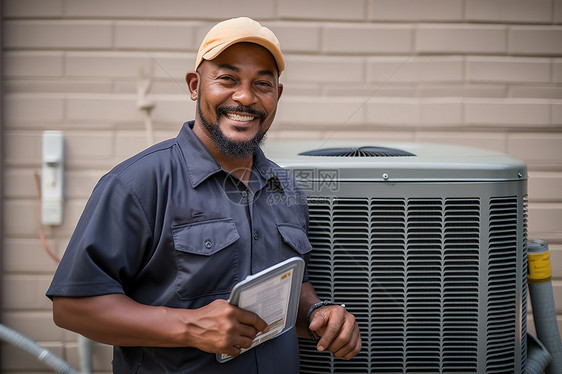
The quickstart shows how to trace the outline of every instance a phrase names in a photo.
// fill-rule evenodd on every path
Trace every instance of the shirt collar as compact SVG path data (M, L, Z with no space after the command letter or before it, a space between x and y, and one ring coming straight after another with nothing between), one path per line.
M194 121L190 121L184 123L176 139L185 161L190 181L194 188L207 178L222 170L222 169L208 150L192 131Z
M189 121L184 123L176 139L185 160L186 165L190 181L194 188L213 175L223 170L209 151L197 137L193 132L194 121ZM266 158L262 150L259 148L254 157L253 170L257 177L259 185L259 189L263 188L268 183L272 186L277 187L283 190L285 188L286 178L285 173L281 173L282 169Z

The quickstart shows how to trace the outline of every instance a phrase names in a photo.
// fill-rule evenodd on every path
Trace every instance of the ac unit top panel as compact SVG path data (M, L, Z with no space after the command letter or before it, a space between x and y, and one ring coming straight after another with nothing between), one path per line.
M410 181L510 181L527 179L527 168L524 162L499 152L472 147L454 145L419 143L388 143L357 141L344 141L327 143L304 141L267 141L264 147L265 154L276 163L289 170L309 169L321 169L338 170L338 179L352 181L391 181L395 182Z

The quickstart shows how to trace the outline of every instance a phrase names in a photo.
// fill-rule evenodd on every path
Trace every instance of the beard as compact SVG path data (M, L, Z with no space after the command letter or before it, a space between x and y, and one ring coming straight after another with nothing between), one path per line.
M203 116L200 105L200 96L198 96L197 103L198 115L201 123L220 152L227 156L240 159L249 157L254 155L265 139L266 131L262 127L265 117L264 113L243 106L233 107L220 107L216 109L216 116L217 120L214 124L207 121ZM249 113L259 118L260 122L259 130L253 138L247 141L235 141L228 138L224 135L218 123L221 115L227 112L236 112L236 111Z

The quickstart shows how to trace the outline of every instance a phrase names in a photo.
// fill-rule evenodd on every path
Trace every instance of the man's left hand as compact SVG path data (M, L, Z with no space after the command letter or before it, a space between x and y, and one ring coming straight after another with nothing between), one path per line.
M361 348L361 338L358 326L354 316L343 307L338 305L329 305L320 308L313 312L310 318L310 322L309 329L321 337L317 345L318 351L330 351L335 357L349 360L360 352Z

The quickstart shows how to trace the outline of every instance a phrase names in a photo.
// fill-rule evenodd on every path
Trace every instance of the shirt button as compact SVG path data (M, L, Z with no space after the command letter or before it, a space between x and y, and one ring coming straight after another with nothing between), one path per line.
M253 236L254 240L258 240L259 239L259 235L258 232L254 232Z
M212 246L212 242L210 240L206 240L204 244L206 248L211 248Z
M248 196L248 192L246 191L242 191L241 194L243 198L246 198Z

